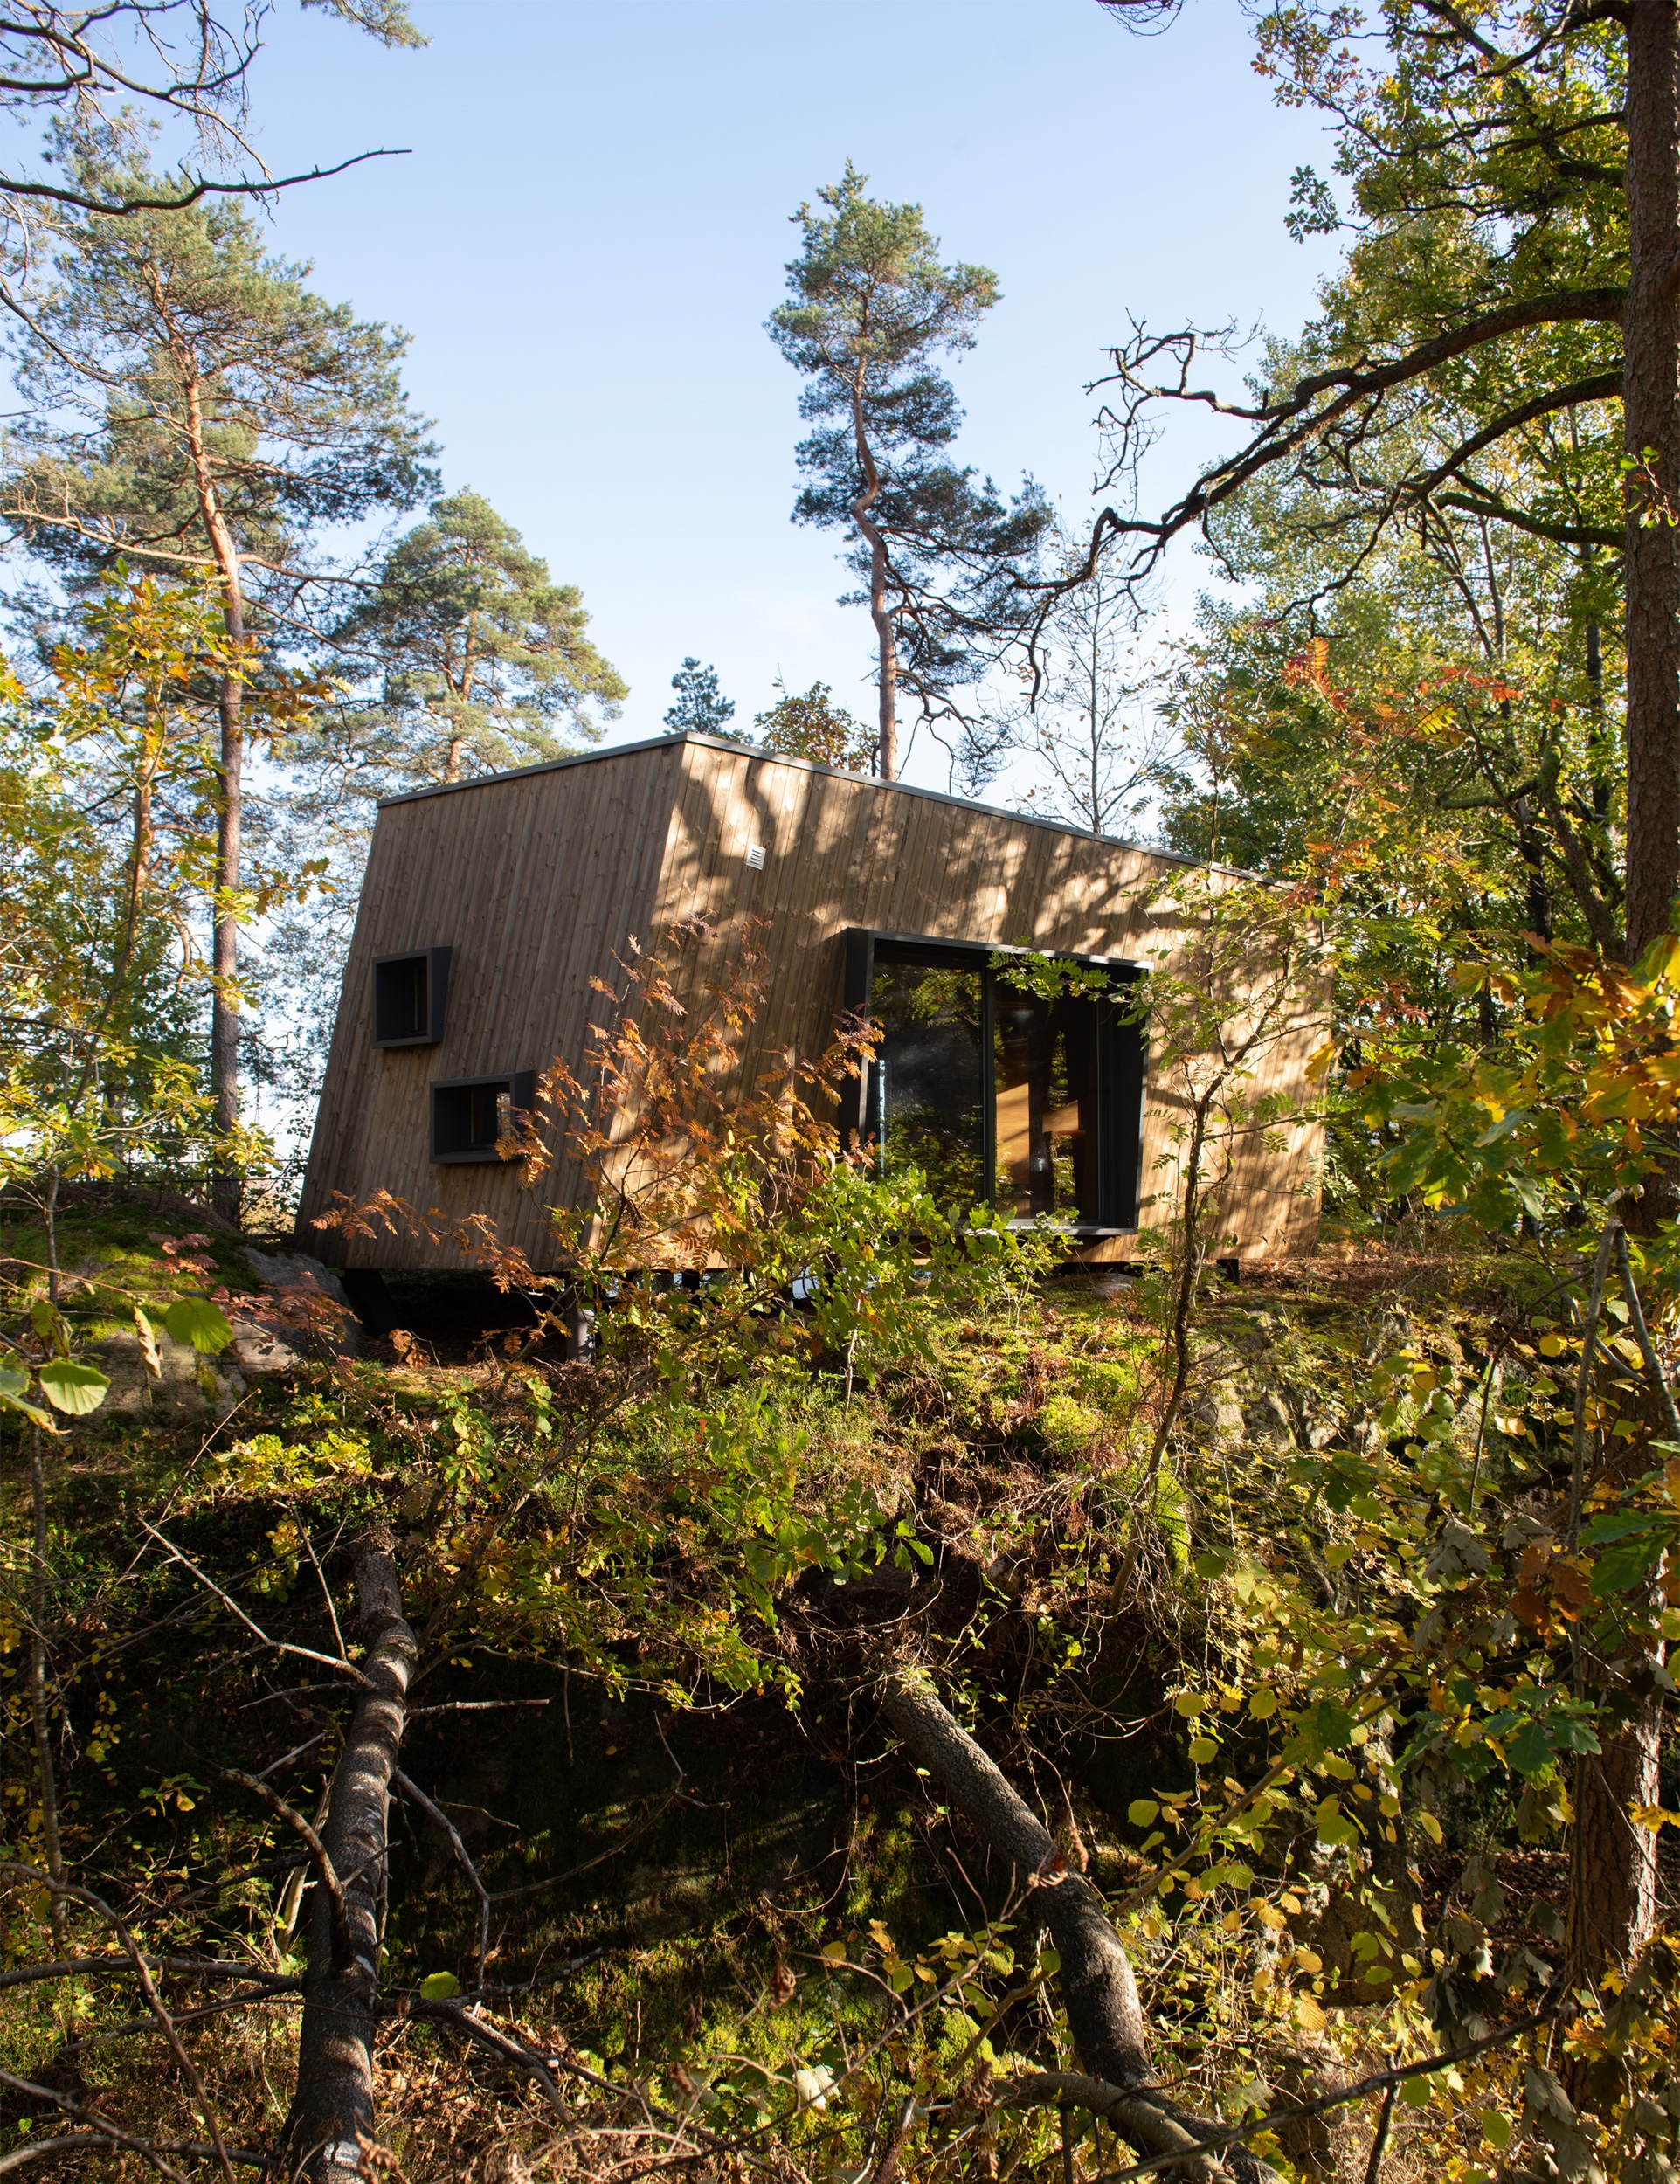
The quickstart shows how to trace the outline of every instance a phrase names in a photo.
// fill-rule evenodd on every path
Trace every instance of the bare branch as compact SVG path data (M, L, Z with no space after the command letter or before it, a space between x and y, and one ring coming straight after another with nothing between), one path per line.
M190 1559L142 1517L139 1520L143 1530L167 1551L170 1558L220 1600L266 1647L280 1653L311 1661L353 1678L365 1687L368 1678L352 1664L310 1648L298 1647L271 1638L234 1600Z
M172 212L189 209L206 197L215 196L259 197L316 180L330 178L370 160L411 156L411 148L381 148L356 155L329 167L318 167L282 177L245 178L223 183L201 176L195 177L190 188L167 197L100 199L58 185L14 177L0 177L0 196L51 202L93 215L117 218L148 212Z
M356 1954L342 1885L321 1839L312 1824L259 1779L238 1769L218 1769L223 1777L252 1792L302 1839L309 1851L331 1906L334 1969L342 1972L350 1967Z
M1336 426L1363 437L1372 430L1385 395L1426 380L1442 366L1522 330L1572 323L1620 323L1626 289L1605 287L1526 297L1452 327L1391 359L1374 361L1365 356L1301 377L1286 396L1245 404L1227 402L1213 391L1192 386L1190 374L1208 338L1193 329L1154 336L1139 326L1128 343L1112 351L1115 370L1092 384L1092 390L1118 384L1123 392L1098 418L1119 437L1119 451L1108 479L1133 470L1149 440L1151 406L1163 401L1190 404L1255 426L1247 447L1204 470L1187 493L1157 520L1129 516L1110 505L1096 520L1082 563L1057 578L1022 585L1051 597L1094 577L1111 541L1134 539L1137 546L1124 580L1135 586L1152 571L1174 538L1206 519L1269 470L1325 440ZM1614 398L1620 375L1605 372L1514 411L1480 447L1534 418L1577 400ZM1150 366L1171 358L1176 367L1169 379L1146 377ZM1394 508L1419 497L1416 483L1394 493ZM1567 527L1549 526L1540 535L1559 536ZM1505 513L1490 500L1487 512ZM1476 451L1468 443L1458 461Z
M439 1807L399 1770L392 1775L395 1785L425 1813L444 1831L479 1901L479 1925L474 1986L482 1985L488 1947L491 1916L491 1897L455 1826Z

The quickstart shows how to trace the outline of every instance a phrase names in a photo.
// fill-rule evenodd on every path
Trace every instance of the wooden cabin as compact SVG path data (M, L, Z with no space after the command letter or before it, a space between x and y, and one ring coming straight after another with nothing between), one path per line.
M378 811L300 1209L305 1227L343 1195L360 1203L382 1191L449 1220L481 1213L539 1268L557 1264L546 1209L582 1187L575 1163L529 1191L496 1149L508 1117L556 1055L582 1073L588 1027L607 1006L591 978L611 979L631 940L653 947L674 922L698 912L726 946L748 917L764 922L768 997L744 1055L826 1048L845 1010L867 1009L884 1034L852 1117L881 1161L914 1159L958 1206L989 1200L1016 1220L1046 1214L1069 1231L1069 1253L1097 1261L1131 1258L1142 1231L1169 1219L1183 1073L1127 1013L1124 987L1184 950L1195 919L1186 861L1043 820L756 750L716 736L683 733L387 799ZM1248 1259L1298 1254L1315 1240L1321 1138L1304 1068L1324 1037L1322 1007L1302 1003L1265 1050L1260 1072L1293 1117L1238 1143L1220 1252ZM996 952L1027 946L1106 970L1114 997L1038 998L993 967ZM349 1266L396 1270L460 1266L453 1247L399 1234L335 1246Z

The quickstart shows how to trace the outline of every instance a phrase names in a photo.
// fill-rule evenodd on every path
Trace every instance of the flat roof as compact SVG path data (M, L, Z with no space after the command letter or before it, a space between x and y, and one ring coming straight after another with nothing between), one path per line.
M435 797L490 788L568 768L602 763L685 742L751 758L759 763L785 766L875 789L881 793L914 797L1106 845L1188 867L1238 873L1238 868L1215 865L1178 853L1098 833L1034 814L984 804L897 781L888 781L787 755L764 751L741 740L692 730L682 730L568 756L519 769L414 790L379 799L378 809Z

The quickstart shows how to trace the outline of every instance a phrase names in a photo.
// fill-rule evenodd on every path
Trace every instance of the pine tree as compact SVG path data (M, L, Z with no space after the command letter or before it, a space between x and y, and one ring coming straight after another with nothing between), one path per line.
M234 653L219 686L221 798L212 943L211 1073L218 1127L231 1133L238 1119L241 829L246 736L240 650L247 635L248 570L257 573L257 611L308 576L305 546L315 526L355 521L382 507L408 507L435 482L423 425L408 408L398 370L406 336L326 302L304 286L308 268L266 255L257 223L239 204L201 202L187 210L71 217L63 227L54 284L20 342L17 382L34 415L17 440L0 506L34 549L76 579L123 563L183 577L212 577ZM134 156L118 162L84 151L69 169L87 193L158 194L167 184ZM230 1175L218 1187L221 1211L237 1212L237 1185Z
M920 206L875 202L864 194L867 178L848 163L842 178L795 213L804 251L786 269L791 298L772 314L768 328L780 351L805 377L799 412L814 428L796 452L807 482L795 503L794 520L854 535L849 563L861 577L875 626L878 664L878 772L890 780L897 770L897 692L902 682L930 716L955 715L954 690L980 679L1020 630L1029 595L1021 589L1052 517L1048 503L1030 478L1006 504L991 481L947 459L964 416L953 388L933 360L972 347L978 321L999 299L997 276L981 266L942 264Z
M577 586L553 584L546 563L528 550L519 532L480 495L469 490L434 501L427 522L409 531L386 555L373 588L332 632L331 648L379 684L377 697L351 708L340 729L335 761L374 794L540 763L601 739L604 722L617 718L627 686L586 635L589 619Z
M663 719L674 735L687 732L719 733L735 715L735 702L720 695L716 668L712 665L702 666L695 656L686 656L670 685L677 694L676 702L667 708Z

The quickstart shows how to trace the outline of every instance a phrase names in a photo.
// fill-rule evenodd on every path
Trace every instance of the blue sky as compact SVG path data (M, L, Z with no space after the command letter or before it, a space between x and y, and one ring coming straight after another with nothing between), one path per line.
M795 243L788 213L854 158L880 195L921 202L947 253L993 266L1004 299L954 374L968 412L963 455L1009 483L1030 468L1076 519L1087 512L1096 447L1086 384L1132 314L1156 321L1299 323L1330 255L1291 243L1282 225L1292 168L1326 153L1311 118L1278 111L1251 67L1248 30L1234 0L1193 0L1163 35L1137 38L1082 0L413 0L428 47L390 53L321 15L279 11L254 86L260 144L277 170L382 143L412 152L284 196L273 225L278 247L314 261L318 288L411 332L408 382L441 440L446 484L483 491L587 601L597 639L632 686L617 737L658 732L681 655L715 661L743 726L774 694L820 678L867 715L869 625L861 609L840 609L834 542L790 525L797 384L762 331ZM1189 418L1153 460L1163 487L1210 441ZM1185 556L1170 596L1182 613L1197 577ZM937 752L921 751L911 776L944 784Z

